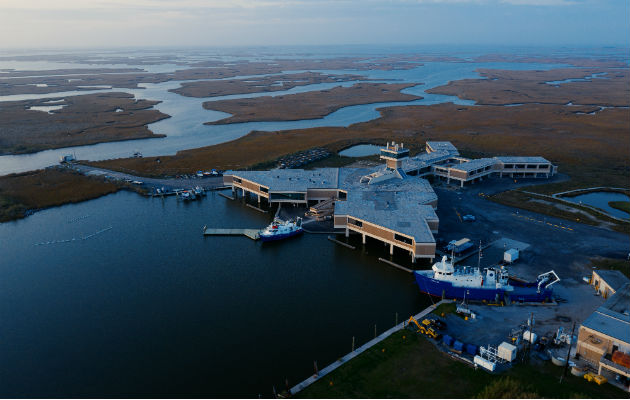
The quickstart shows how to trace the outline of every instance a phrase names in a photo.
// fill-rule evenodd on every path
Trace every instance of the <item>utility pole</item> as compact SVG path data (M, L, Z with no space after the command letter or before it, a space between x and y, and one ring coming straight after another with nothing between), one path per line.
M576 323L574 320L572 327L571 335L570 338L570 342L568 348L565 364L562 375L561 374L560 381L558 382L562 383L563 378L566 374L568 368L570 353L573 343L573 336Z

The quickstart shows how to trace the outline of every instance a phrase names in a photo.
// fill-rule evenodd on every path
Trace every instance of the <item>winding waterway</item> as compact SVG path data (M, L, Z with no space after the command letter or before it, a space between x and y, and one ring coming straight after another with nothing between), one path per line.
M146 156L171 155L180 150L196 148L230 141L245 135L253 130L269 131L328 126L345 126L374 119L380 116L378 108L390 106L417 105L427 105L448 102L471 105L475 103L452 96L425 93L426 89L445 84L452 80L480 77L474 70L478 68L516 69L548 69L566 65L558 64L499 63L461 63L431 62L410 70L375 71L343 70L324 70L320 72L335 74L356 74L380 81L424 83L407 89L402 92L424 97L414 101L377 103L344 107L320 119L292 121L257 122L222 125L203 125L203 123L224 118L230 114L203 109L202 104L207 101L231 98L249 98L270 95L274 96L326 89L336 86L350 86L357 82L328 83L300 86L284 91L203 98L185 97L167 90L179 87L181 82L173 81L155 84L143 84L143 89L112 88L95 91L76 91L38 95L24 95L0 96L0 101L9 101L40 98L53 98L76 95L117 91L131 93L137 98L162 101L155 108L172 117L149 125L153 132L168 135L164 138L157 138L105 143L44 151L32 154L0 156L0 175L43 168L57 163L60 155L74 153L80 159L98 160L131 156L136 149Z
M286 377L292 386L313 373L313 360L322 367L350 351L353 335L358 346L373 337L375 323L379 333L393 326L397 312L400 321L430 304L430 300L419 292L410 275L377 261L379 256L388 257L382 245L370 242L354 251L333 244L323 235L307 235L280 243L263 244L239 237L202 237L201 226L261 228L272 218L214 194L188 205L173 198L144 198L134 193L122 192L93 200L40 211L22 220L0 224L0 397L217 396L240 397L270 396L273 386L283 390ZM431 63L410 70L378 71L323 71L334 73L352 73L383 81L425 83L404 91L425 97L413 102L371 104L345 107L321 119L208 126L202 123L224 118L227 114L203 109L202 103L213 99L184 97L168 91L179 86L179 81L144 85L145 89L108 89L93 92L125 91L139 98L162 101L155 108L173 117L149 125L154 132L168 135L164 138L108 143L15 156L0 156L0 175L45 167L56 163L60 154L75 152L78 158L94 160L130 156L135 149L152 156L234 140L253 130L273 130L348 125L377 118L379 106L425 105L451 101L461 104L473 104L450 96L426 94L424 90L458 79L478 77L475 68L548 69L563 65L510 63ZM78 64L0 62L0 68L44 69L86 67ZM340 84L320 84L270 94L277 95L329 88ZM82 91L41 95L23 98L52 98L89 93ZM168 64L147 67L156 72L166 72L185 67ZM255 97L263 93L229 97ZM5 95L0 101L18 100ZM116 66L85 64L97 68Z

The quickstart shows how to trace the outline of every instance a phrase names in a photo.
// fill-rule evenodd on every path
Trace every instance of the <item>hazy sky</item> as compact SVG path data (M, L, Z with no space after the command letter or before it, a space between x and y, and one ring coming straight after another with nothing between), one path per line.
M0 48L63 47L174 46L289 45L368 44L444 44L591 45L629 45L629 0L286 0L22 0L0 0Z

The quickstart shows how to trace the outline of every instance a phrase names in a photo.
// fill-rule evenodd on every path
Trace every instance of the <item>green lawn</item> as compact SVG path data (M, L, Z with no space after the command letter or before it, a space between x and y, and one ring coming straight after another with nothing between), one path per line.
M562 384L557 383L563 368L554 366L549 362L532 365L516 365L505 373L497 375L473 368L463 363L452 359L438 350L426 339L403 330L398 332L323 378L295 396L301 398L483 398L573 398L577 397L598 398L614 398L627 397L626 393L610 385L599 386L568 374L564 379Z
M621 259L605 258L592 258L591 261L593 265L599 269L608 270L618 270L622 272L626 276L630 279L630 261Z

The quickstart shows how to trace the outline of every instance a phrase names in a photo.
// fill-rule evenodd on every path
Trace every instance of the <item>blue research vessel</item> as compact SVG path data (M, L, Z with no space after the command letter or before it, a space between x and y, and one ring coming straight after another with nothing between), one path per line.
M430 270L421 270L413 272L420 290L433 296L451 299L465 299L473 301L502 302L543 302L550 301L552 297L552 285L560 280L556 273L552 271L539 275L536 282L526 282L509 277L507 269L503 266L482 269L470 267L456 267L444 255L442 260L435 263Z

